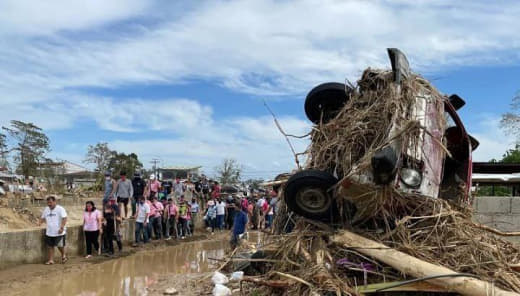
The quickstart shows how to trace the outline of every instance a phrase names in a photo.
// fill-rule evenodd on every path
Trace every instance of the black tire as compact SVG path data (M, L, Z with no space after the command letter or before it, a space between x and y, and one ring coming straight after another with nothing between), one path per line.
M305 108L305 112L309 120L316 124L319 124L321 119L324 124L334 118L348 100L349 94L352 90L351 88L342 83L330 82L321 84L312 89L307 95L304 107Z
M293 175L288 181L285 188L285 201L289 209L297 214L310 219L320 220L329 222L334 220L334 216L337 212L336 203L329 190L333 186L339 181L329 173L317 170L304 170Z

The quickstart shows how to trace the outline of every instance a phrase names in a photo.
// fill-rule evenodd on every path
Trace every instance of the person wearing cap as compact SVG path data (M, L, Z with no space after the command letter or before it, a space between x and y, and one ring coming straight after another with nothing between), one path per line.
M114 179L111 177L111 173L108 169L104 174L105 178L105 184L104 189L103 204L107 204L109 200L114 198L115 191L116 187L116 183Z
M157 196L161 185L159 181L157 179L156 181L156 176L153 174L151 174L148 182L145 189L144 196L146 198L149 200L151 200L151 199L154 195Z
M214 234L214 232L216 225L216 219L217 215L215 201L213 200L209 200L208 203L208 208L206 214L206 219L208 222L211 229L212 234Z
M132 181L133 192L132 205L132 217L135 216L136 210L136 206L137 202L141 196L143 196L146 183L141 177L139 172L134 172L134 177Z
M128 204L131 197L133 197L133 186L131 181L126 178L126 172L122 171L120 173L120 178L118 182L117 183L116 192L117 202L119 206L119 207L122 211L124 208L124 214L121 215L125 220L128 216Z

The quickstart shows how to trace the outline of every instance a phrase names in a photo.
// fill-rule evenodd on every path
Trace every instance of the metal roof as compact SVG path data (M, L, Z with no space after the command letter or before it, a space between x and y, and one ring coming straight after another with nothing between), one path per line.
M193 170L202 168L202 166L167 166L169 167L164 167L158 169L160 170Z
M473 162L473 173L490 174L503 174L520 173L520 163L500 163L478 162Z

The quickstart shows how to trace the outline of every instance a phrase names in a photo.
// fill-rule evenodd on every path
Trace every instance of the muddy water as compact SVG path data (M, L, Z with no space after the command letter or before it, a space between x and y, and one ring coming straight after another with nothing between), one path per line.
M198 273L212 271L218 267L219 262L211 259L224 258L226 249L230 244L226 241L207 241L186 243L156 251L145 251L130 256L93 265L86 270L78 273L66 274L50 282L34 282L31 286L30 295L57 296L81 295L86 296L115 295L146 295L146 288L156 283L159 275ZM18 295L26 295L24 292Z

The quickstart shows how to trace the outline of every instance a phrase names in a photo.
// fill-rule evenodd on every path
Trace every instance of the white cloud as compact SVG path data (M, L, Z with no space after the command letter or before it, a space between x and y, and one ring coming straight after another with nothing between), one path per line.
M486 162L492 159L501 159L506 150L514 148L515 140L510 136L506 135L500 127L500 117L493 114L482 114L478 126L469 128L470 134L477 139L480 143L479 147L473 152L473 160L476 161Z
M474 65L518 64L520 44L517 31L520 26L520 3L504 1L412 1L344 1L324 0L284 1L264 0L199 2L195 5L174 3L170 1L153 2L128 0L100 1L13 1L0 2L0 96L1 124L12 118L31 121L47 129L74 129L80 121L94 121L100 129L122 132L170 130L176 136L169 139L144 138L133 141L113 141L114 148L150 155L149 151L157 151L175 163L203 161L208 163L226 156L236 157L247 166L258 170L273 167L284 168L290 165L292 157L286 144L269 117L220 119L212 114L211 107L197 101L175 98L151 101L146 98L112 98L90 93L85 87L94 86L111 88L152 83L175 84L197 79L219 84L236 91L261 95L289 95L302 94L318 83L331 80L342 81L346 78L355 81L365 67L389 67L385 47L399 47L408 55L412 68L423 73L451 67ZM496 125L475 127L474 131L482 146L475 152L475 159L482 160L501 156L507 139L496 136ZM293 117L284 116L280 120L289 133L304 134L309 124ZM299 152L305 148L306 141L296 141Z
M2 88L13 85L52 89L83 86L113 86L135 83L157 82L162 83L177 82L192 78L215 80L228 87L241 91L259 94L288 94L301 93L316 83L328 80L357 79L359 72L367 66L388 67L385 48L396 46L408 53L413 68L422 71L432 71L440 67L469 64L518 62L520 45L516 28L520 27L520 3L505 2L492 5L487 2L472 2L460 1L454 4L447 1L422 2L402 1L395 3L388 1L371 2L363 1L208 1L192 7L172 20L164 16L156 18L150 12L145 18L154 21L152 25L141 24L141 30L135 30L135 25L122 26L117 32L108 30L85 39L60 33L43 39L4 37L10 46L0 48L2 67L0 78L6 85L0 85L0 95L7 94ZM93 9L86 9L85 20L79 19L79 26L62 16L68 9L57 10L58 25L54 25L54 18L35 20L35 27L53 27L52 31L84 29L134 15L143 9L136 1L126 6L110 0L91 5L109 5ZM8 25L24 31L24 21L4 17ZM24 8L7 10L17 16ZM168 2L155 6L168 11ZM75 11L81 11L83 7L67 4ZM99 11L99 16L91 11Z
M112 0L108 1L100 0L79 1L57 0L36 1L24 0L4 0L0 2L0 31L4 34L49 34L64 30L69 31L95 28L96 26L138 15L143 12L147 6L147 1L129 0Z
M246 178L273 177L279 173L289 171L296 167L291 151L284 139L279 133L273 121L266 118L240 118L240 119L223 122L197 130L191 130L187 133L171 139L160 137L130 140L117 140L108 143L114 149L128 153L133 152L138 154L141 159L146 163L155 158L161 159L162 165L180 164L185 165L203 165L206 172L212 174L214 168L225 158L231 158L235 159L244 166L244 174ZM279 118L280 123L288 133L301 133L309 127L308 122L290 117ZM291 140L297 152L304 152L308 143L308 139Z

